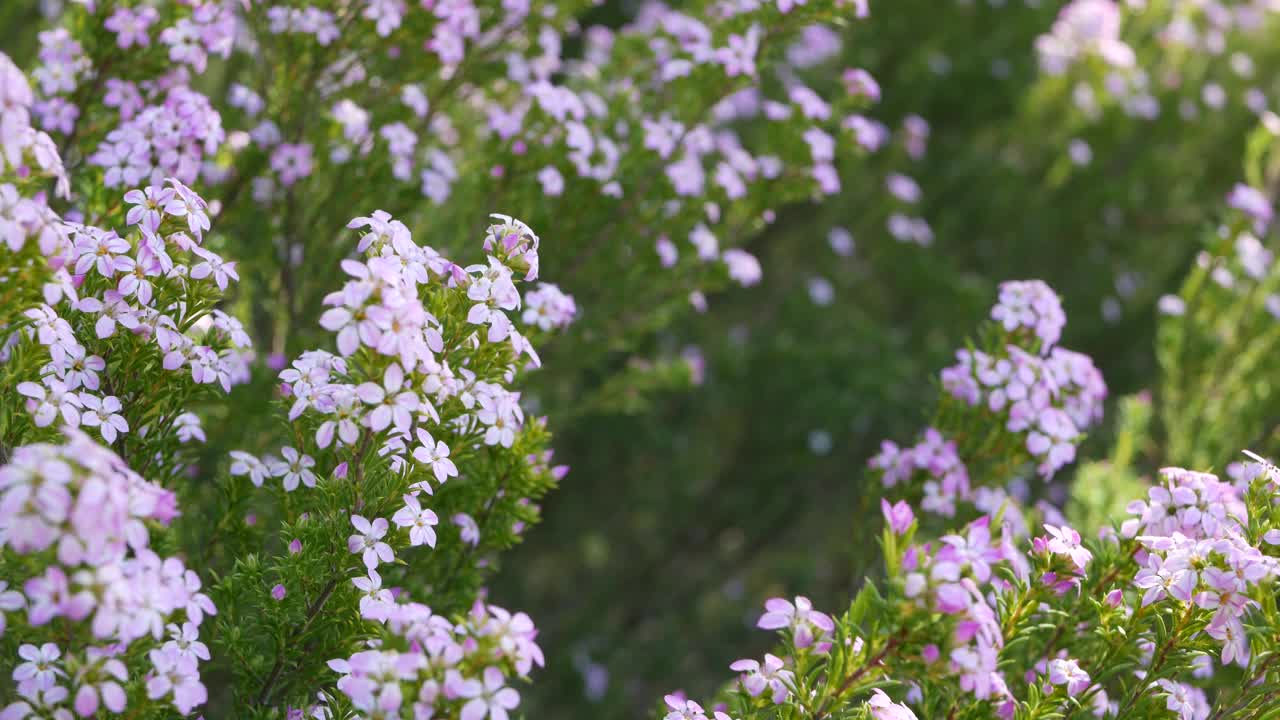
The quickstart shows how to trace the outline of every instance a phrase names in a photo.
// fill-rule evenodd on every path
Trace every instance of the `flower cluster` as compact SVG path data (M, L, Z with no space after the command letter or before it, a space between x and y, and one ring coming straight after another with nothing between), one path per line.
M1084 61L1088 57L1095 56L1116 68L1130 68L1135 62L1134 51L1120 39L1122 12L1120 4L1112 0L1073 0L1063 7L1050 32L1037 39L1036 46L1043 71L1055 75L1063 74L1071 64Z
M1256 462L1233 484L1210 474L1169 467L1162 471L1163 482L1128 508L1133 517L1090 543L1070 526L1045 524L1042 537L1018 537L1007 524L995 534L999 513L985 513L958 533L921 544L910 543L917 530L909 504L886 505L885 552L889 577L883 593L868 584L845 616L831 620L800 598L795 605L772 599L758 626L780 630L784 645L762 663L743 659L732 666L743 674L716 707L715 718L763 718L774 704L805 714L864 709L871 718L910 718L945 707L1007 719L1080 708L1096 717L1166 717L1201 720L1231 703L1264 703L1271 662L1257 653L1277 627L1266 606L1280 572L1280 519L1273 510L1280 495L1280 470ZM1216 705L1196 683L1233 664L1250 679L1236 694L1220 689ZM674 694L666 700L668 720L709 717L699 704ZM887 685L904 686L905 703L897 703L881 689ZM814 643L817 628L827 640ZM1025 666L1022 676L1008 670Z
M330 666L345 675L337 684L358 713L457 711L467 718L498 717L515 707L519 694L504 685L512 670L522 677L543 660L528 617L481 604L457 624L406 598L432 589L423 579L487 563L479 552L505 547L538 512L532 500L567 472L542 445L546 423L527 418L514 384L521 369L541 365L533 345L507 315L524 307L519 285L537 279L539 237L519 220L497 215L482 240L487 262L462 267L431 247L416 244L406 226L382 210L349 223L361 233L356 245L361 258L341 261L348 280L327 298L319 323L333 334L337 352L308 350L279 373L281 394L296 441L272 455L233 451L230 474L259 489L271 478L285 509L281 531L288 540L288 552L271 561L271 581L262 580L259 603L289 607L296 590L307 593L307 580L293 568L319 561L331 575L317 602L327 605L324 622L370 647ZM280 684L282 698L295 705L300 698L279 671L285 661L314 665L315 656L281 646L260 695L265 700ZM540 285L541 302L554 302L555 286ZM350 648L339 636L328 638L326 648ZM242 581L233 574L223 587Z
M956 442L946 440L936 428L926 428L921 439L915 446L901 448L889 439L881 442L881 452L871 459L870 465L882 471L882 481L886 488L910 481L920 470L927 476L923 486L926 497L922 504L925 509L938 514L950 516L955 514L955 498L967 498L971 495L968 471L957 452Z
M371 592L364 617L383 623L394 641L394 650L386 642L343 659L329 661L329 668L341 674L336 685L358 712L373 716L451 717L502 720L519 705L519 691L509 686L512 674L524 678L534 667L544 665L543 653L535 641L537 632L530 618L524 613L513 613L478 600L467 615L455 622L403 597L392 600L387 590ZM320 717L328 710L317 708Z
M170 704L184 715L207 700L198 665L211 657L198 636L203 619L217 610L201 589L201 580L176 557L163 558L150 549L148 522L167 524L178 514L174 494L132 472L118 456L70 427L63 445L35 444L18 447L0 473L0 549L41 562L44 571L24 579L20 565L4 562L7 578L20 582L21 592L1 592L4 612L26 611L20 638L33 640L22 645L12 675L20 698L3 710L4 717L51 716L93 716L101 706L114 713L123 713L127 705Z
M202 395L200 386L220 385L225 390L247 379L251 341L238 321L215 306L237 275L234 264L203 245L210 224L208 206L200 196L177 179L124 193L124 210L104 217L101 225L66 221L48 206L43 190L27 195L40 179L52 177L63 195L69 183L46 135L28 127L5 142L5 156L11 159L15 185L0 175L0 214L8 253L0 262L10 288L0 320L4 327L3 370L15 407L26 407L28 418L8 424L5 437L14 444L54 437L54 423L93 429L105 442L153 456L157 474L177 471L173 449L164 442L176 433L185 441L200 435L199 419L184 406ZM4 57L0 59L13 111L5 113L5 122L20 128L30 96L23 78ZM190 380L174 379L173 394L154 394L152 381L164 371L181 372ZM122 221L124 235L105 226ZM33 174L31 160L42 170Z
M887 488L923 478L921 509L950 518L957 513L957 500L971 503L982 509L993 511L1005 500L1003 490L971 487L973 450L983 445L988 454L994 446L999 462L1033 463L1038 474L1048 479L1074 459L1084 431L1100 421L1107 388L1101 375L1087 356L1056 346L1066 319L1056 294L1041 281L1002 283L999 301L990 314L996 325L987 329L993 352L971 347L957 352L958 363L941 371L941 383L945 393L939 417L915 445L904 448L889 440L882 442L881 451L869 461ZM965 431L976 421L985 425L979 438ZM971 435L963 446L958 436Z
M220 385L225 391L247 378L251 341L236 319L210 306L237 276L234 264L199 244L210 223L204 201L179 181L172 179L165 185L126 192L128 235L87 225L58 222L53 236L61 241L44 254L51 274L43 289L43 303L22 313L28 321L25 344L14 334L7 349L8 369L20 378L32 369L39 381L22 381L15 389L24 396L36 427L47 427L59 417L68 425L94 427L108 444L131 430L145 432L147 428L131 428L126 415L123 378L112 378L105 356L114 352L128 358L154 357L165 370L187 372L195 385ZM27 342L39 348L39 353L26 348ZM182 408L174 408L172 418L182 414Z
M103 169L103 184L107 187L129 187L141 184L161 185L165 178L173 177L184 183L195 183L206 159L216 152L225 138L220 116L205 97L182 84L162 83L155 92L164 98L162 102L149 102L135 85L126 81L115 81L104 101L119 111L121 124L108 133L87 161Z
M1107 387L1089 357L1055 345L1065 320L1055 294L1041 282L1002 284L1000 301L990 315L1015 340L992 352L970 349L957 351L958 363L941 371L942 386L952 397L1001 419L1007 432L1023 437L1026 449L1037 462L1037 472L1047 478L1075 459L1075 449L1082 432L1100 420ZM1029 340L1040 354L1034 354L1015 343L1024 336L1022 328L1033 334Z

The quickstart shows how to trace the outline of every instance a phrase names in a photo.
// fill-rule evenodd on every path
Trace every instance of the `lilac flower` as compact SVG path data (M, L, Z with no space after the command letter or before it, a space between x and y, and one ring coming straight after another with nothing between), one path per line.
M1263 232L1273 219L1274 215L1274 209L1265 193L1255 188L1242 184L1236 184L1226 199L1228 206L1241 211L1253 219L1258 232Z
M1092 559L1092 553L1081 545L1081 538L1078 532L1067 526L1057 527L1047 524L1043 526L1051 537L1045 545L1049 552L1069 557L1079 570L1083 571Z
M1065 324L1065 317L1059 297L1044 282L1034 280L1001 283L999 303L991 310L991 317L1002 324L1005 330L1012 332L1023 327L1031 329L1042 342L1040 354L1046 354L1059 340L1062 328Z
M150 39L147 33L148 27L158 19L158 14L153 7L143 5L138 7L136 11L125 7L120 7L102 24L106 29L117 34L117 44L121 50L127 49L136 44L144 47L150 45Z
M205 687L200 681L196 663L192 658L181 655L175 648L153 650L148 654L154 668L146 683L147 697L154 700L171 694L174 706L184 715L207 701L207 692Z
M706 720L705 712L699 704L676 694L669 694L664 697L665 704L672 710L664 716L664 720Z
M122 253L129 253L132 249L131 245L113 232L102 232L91 227L76 235L75 249L79 256L75 266L75 274L82 275L95 268L103 276L109 278L115 274L119 265L124 264L131 266L131 260L126 257L120 257Z
M744 688L750 696L755 697L767 690L771 690L771 698L775 704L780 704L785 700L794 684L794 675L791 671L784 669L784 661L772 654L766 653L764 664L752 659L741 659L730 665L730 669L745 673L741 680Z
M480 530L475 520L469 515L465 513L457 513L451 519L452 523L460 528L460 535L462 541L473 546L479 545L480 537Z
M313 169L312 156L312 147L309 143L291 144L281 143L273 152L270 159L271 169L279 175L281 184L287 187L310 175Z
M190 274L193 279L202 279L212 276L219 289L225 291L230 280L240 281L235 267L237 263L233 261L226 261L218 255L197 246L193 251L201 260L192 267Z
M509 711L515 709L519 703L519 695L516 689L505 687L505 679L500 669L492 666L485 668L482 682L478 680L468 680L459 688L458 693L461 697L469 699L462 708L459 720L482 720L486 717L496 720L507 720Z
M1239 618L1233 617L1220 622L1216 619L1210 623L1206 630L1207 634L1222 643L1223 647L1221 658L1222 665L1229 665L1235 663L1245 668L1249 667L1250 653L1250 647L1249 638L1244 627Z
M21 686L27 686L42 690L49 690L57 683L59 677L65 677L66 673L57 665L62 653L57 645L49 642L38 647L31 644L24 644L19 647L18 653L20 658L26 661L18 665L13 671L13 680Z
M743 287L749 287L758 283L763 275L759 261L751 254L736 248L731 248L723 252L721 257L728 268L730 278Z
M266 478L272 475L270 467L267 463L244 451L230 451L233 462L230 467L230 473L234 476L247 475L253 484L258 487L262 486Z
M430 509L422 507L417 496L413 495L404 495L405 506L396 512L391 521L399 527L410 527L410 545L417 546L425 544L434 549L436 542L436 533L434 528L439 522L438 516Z
M80 393L79 398L83 409L81 413L81 425L89 427L97 427L103 439L109 444L114 443L119 433L125 433L129 431L129 425L126 419L120 414L122 406L118 398L114 396L107 396L102 398L86 393Z
M102 658L101 666L95 670L96 682L92 681L87 677L79 678L79 688L75 696L74 705L76 712L83 717L93 716L98 710L100 703L113 713L123 713L127 704L127 696L121 684L128 681L127 670L123 662L113 657ZM95 651L91 648L88 654L90 658L94 658Z
M135 189L124 194L124 201L131 206L126 216L126 222L131 225L136 225L149 232L157 232L166 214L175 214L181 210L182 206L172 189L149 186L141 190Z
M547 166L538 171L537 178L542 187L543 193L550 197L558 197L563 193L565 185L564 180L560 172L553 166Z
M348 536L348 548L351 553L360 553L367 568L371 570L377 567L380 562L390 562L395 558L390 546L381 540L387 533L389 523L384 518L376 518L372 523L361 515L352 515L350 519L352 524L359 534Z
M393 424L398 432L407 433L412 423L412 414L418 410L421 401L418 396L405 382L405 375L399 364L394 362L389 365L384 373L382 386L371 382L363 383L356 388L357 395L367 404L376 406L365 418L365 422L374 432L381 432Z
M1134 579L1134 586L1147 591L1143 594L1142 607L1170 596L1185 602L1191 602L1193 593L1197 583L1196 573L1183 567L1166 565L1163 558L1157 554L1148 555L1146 567L1139 571Z
M761 31L759 26L753 24L744 35L732 34L728 37L727 46L716 51L716 59L724 67L726 75L733 77L739 75L756 76L755 57L759 49Z
M906 532L914 521L914 514L910 505L901 500L891 506L887 499L881 498L881 508L887 525L894 534L902 535Z
M308 487L316 487L316 477L312 469L315 465L315 460L291 447L281 447L282 460L277 460L272 463L270 469L272 475L283 478L283 487L286 492L290 492L297 488L300 483Z
M1057 686L1064 686L1068 695L1072 697L1080 696L1091 684L1091 678L1079 665L1077 661L1072 659L1056 658L1049 661L1048 666L1048 679L1051 684Z
M7 581L0 581L0 637L4 634L6 626L5 613L10 612L14 612L22 608L26 603L26 598L22 593L16 590L9 590Z
M872 720L918 720L917 716L907 706L893 702L890 697L879 688L875 688L871 699L867 700L867 706L870 710Z
M362 592L362 596L360 600L360 609L362 617L373 619L385 616L386 606L395 602L391 590L382 588L380 575L373 569L368 569L368 577L359 577L351 579L354 586Z
M865 97L872 103L879 103L881 96L881 89L878 83L871 74L862 69L854 68L843 71L842 80L846 90L852 98Z
M456 465L449 458L450 448L442 441L436 441L425 429L419 428L415 431L420 444L413 450L413 456L418 462L431 468L438 482L443 483L450 477L455 477L459 474Z
M834 631L834 623L828 615L815 610L807 597L797 596L794 603L781 598L772 598L765 602L766 611L757 622L757 627L769 630L788 628L793 632L793 639L797 648L806 648L813 644L816 636Z
M16 388L19 394L29 398L28 409L32 412L36 427L48 427L60 416L66 424L74 427L80 425L80 409L82 405L78 394L69 390L62 381L46 376L43 385L31 382L20 382Z

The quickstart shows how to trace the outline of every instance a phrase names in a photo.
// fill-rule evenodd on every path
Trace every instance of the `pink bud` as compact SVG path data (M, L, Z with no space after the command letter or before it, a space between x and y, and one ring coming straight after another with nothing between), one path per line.
M909 529L914 519L914 514L909 504L901 500L892 505L885 499L881 498L881 507L886 523L894 534L902 535Z
M276 584L271 591L271 596L278 601L282 600L286 594L286 588L281 584Z
M927 644L922 650L922 658L925 662L930 664L937 661L940 656L940 651L937 645L933 644Z
M1120 588L1116 588L1107 594L1106 599L1107 604L1114 608L1119 607L1123 601L1123 593Z
M296 554L300 553L302 549L302 545L299 539L295 539L290 542L288 546L288 550L290 554Z
M348 471L348 463L344 461L335 468L332 475L337 479L343 479L347 477Z

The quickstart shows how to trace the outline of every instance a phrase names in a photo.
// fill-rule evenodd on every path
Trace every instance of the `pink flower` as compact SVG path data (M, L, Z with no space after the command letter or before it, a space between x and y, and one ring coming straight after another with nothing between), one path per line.
M265 479L272 474L267 463L246 452L237 450L229 452L233 461L230 467L230 473L234 476L247 475L255 486L261 487Z
M871 712L871 719L876 720L918 720L917 716L907 706L893 702L890 697L879 688L875 688L871 699L866 703Z
M1051 537L1046 544L1048 551L1052 553L1069 557L1079 570L1083 571L1092 559L1092 553L1081 545L1081 538L1078 532L1071 528L1066 526L1057 527L1047 524L1043 526Z
M422 507L417 497L413 495L404 495L405 506L396 512L391 520L399 527L410 527L410 540L413 547L425 544L434 548L436 544L436 533L434 528L439 522L438 516L431 510Z
M120 7L102 24L106 29L117 34L117 44L120 49L127 49L136 44L143 47L150 45L150 39L147 33L148 27L158 19L158 13L153 7L142 5L135 11L125 7Z
M390 524L384 518L377 518L372 522L359 515L352 515L350 519L352 524L359 533L352 535L348 538L348 548L351 553L360 553L367 568L371 570L377 567L380 562L390 562L395 558L390 546L381 540L386 534Z
M781 704L790 692L794 683L794 673L785 669L783 660L772 654L766 654L764 664L752 659L741 659L730 665L730 669L745 673L741 679L743 687L752 697L758 696L767 689L772 690L771 697L775 704Z
M12 675L14 681L21 686L27 686L43 690L51 689L57 682L59 677L65 677L66 673L57 666L62 653L56 644L45 643L40 647L30 644L24 644L19 647L18 656L26 661L15 668Z
M459 474L456 466L449 458L450 448L442 441L437 441L424 429L418 428L416 432L420 445L414 449L413 456L418 462L431 468L438 482L443 483L450 477L455 477Z
M480 530L475 520L469 515L465 513L457 513L451 519L452 523L460 528L460 536L462 541L474 546L478 544L480 540Z
M905 500L900 500L891 506L886 498L881 498L881 509L887 525L895 534L902 535L909 529L914 520L914 514L910 505Z
M194 247L193 252L202 259L191 268L190 274L193 279L203 279L212 275L219 289L225 291L230 280L240 281L235 267L237 262L228 262L216 254L201 247Z
M1051 684L1057 686L1065 686L1068 695L1074 697L1084 692L1091 685L1091 679L1087 672L1080 668L1078 662L1072 659L1056 658L1048 662L1048 679Z
M474 679L465 681L459 689L461 697L470 699L463 707L460 714L460 720L481 720L487 716L495 720L507 720L509 711L515 709L519 703L519 693L514 689L505 687L505 679L501 670L496 667L491 666L484 669L483 682Z
M79 397L83 408L81 415L81 425L89 427L98 427L104 441L109 444L114 443L120 433L129 432L129 425L126 419L120 414L122 407L119 399L114 396L109 396L102 398L86 393L81 393Z
M287 493L297 488L300 483L308 487L316 487L316 477L312 469L315 465L315 460L308 455L302 454L292 447L282 447L281 452L284 459L274 461L271 466L271 472L274 476L283 478L283 488Z
M179 654L176 648L153 649L149 655L154 668L146 683L148 697L154 700L173 694L172 703L184 715L207 701L207 692L205 687L200 681L196 660Z
M797 596L794 604L782 598L773 598L766 601L765 605L766 611L757 622L757 627L768 630L788 628L793 632L793 639L797 648L806 648L813 644L816 630L826 634L834 631L834 621L827 615L815 610L807 597Z

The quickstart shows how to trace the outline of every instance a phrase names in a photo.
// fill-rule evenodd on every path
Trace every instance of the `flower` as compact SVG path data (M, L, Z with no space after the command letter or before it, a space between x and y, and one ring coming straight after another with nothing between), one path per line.
M351 553L360 553L364 563L368 569L373 570L380 562L391 562L394 558L391 547L380 539L387 534L389 523L384 518L376 518L372 523L361 515L352 515L350 521L359 534L354 534L348 537L348 548Z
M102 398L86 393L80 393L79 397L82 408L81 417L81 425L91 427L98 427L103 439L109 444L114 443L119 433L129 432L129 425L127 421L120 413L122 407L119 399L114 396L109 396Z
M189 657L181 655L175 648L152 649L149 656L154 668L146 683L147 697L154 700L172 694L174 706L184 715L207 701L207 692L205 687L200 681L196 661Z
M442 441L437 441L424 429L418 428L416 432L420 445L415 448L413 452L414 459L421 463L430 467L439 483L445 483L449 477L455 477L459 474L456 466L449 458L450 448Z
M465 513L457 513L451 519L452 523L460 528L460 536L462 541L473 546L479 545L480 537L480 530L475 520L469 515Z
M519 694L515 689L505 687L505 679L501 670L496 667L491 666L484 669L483 682L474 679L465 681L458 689L458 694L464 698L470 698L461 711L459 720L481 720L487 716L493 720L507 720L509 711L517 707L519 703Z
M1092 553L1081 545L1081 538L1078 532L1071 528L1066 526L1057 527L1047 524L1043 526L1051 537L1046 544L1047 550L1052 553L1069 557L1079 570L1083 571L1092 559Z
M291 447L281 447L281 453L284 459L274 461L271 466L271 475L283 478L283 488L287 493L297 488L300 483L308 487L315 487L317 479L312 469L315 465L315 460Z
M233 460L229 472L234 476L248 475L252 483L257 487L261 487L265 479L273 474L267 463L246 452L237 450L229 452Z
M785 669L783 660L772 654L767 653L763 664L753 659L741 659L730 665L730 669L746 673L741 679L743 687L752 697L758 696L767 689L771 690L771 698L775 704L781 704L790 692L794 683L794 673Z
M757 622L757 627L764 629L777 629L788 628L793 632L795 647L804 648L813 644L816 631L827 634L835 630L834 621L827 615L815 610L807 597L797 596L794 603L781 598L772 598L765 602L766 611Z
M886 498L881 498L881 507L887 526L896 534L900 535L905 533L914 521L914 514L909 504L901 500L891 506Z
M82 403L77 393L71 392L62 381L46 376L43 380L45 385L29 382L19 383L16 388L18 393L30 399L28 409L32 412L36 427L45 427L51 425L60 415L65 423L74 427L80 425L80 410Z
M916 715L907 706L893 702L890 697L879 688L875 688L871 699L867 700L867 706L870 710L872 720L918 720Z
M1057 686L1065 686L1067 694L1071 697L1075 697L1084 692L1091 684L1090 676L1081 668L1076 660L1060 658L1056 658L1049 661L1048 666L1048 679L1051 684Z
M436 544L436 533L434 528L439 522L438 516L431 509L423 508L415 495L404 495L405 506L397 511L391 520L399 527L410 527L410 541L413 546L418 546L424 544L434 548Z
M18 656L26 661L15 668L12 675L14 681L21 686L27 686L42 690L48 690L54 687L60 677L65 677L66 673L57 666L62 653L56 644L45 643L39 647L31 644L24 644L19 647Z

